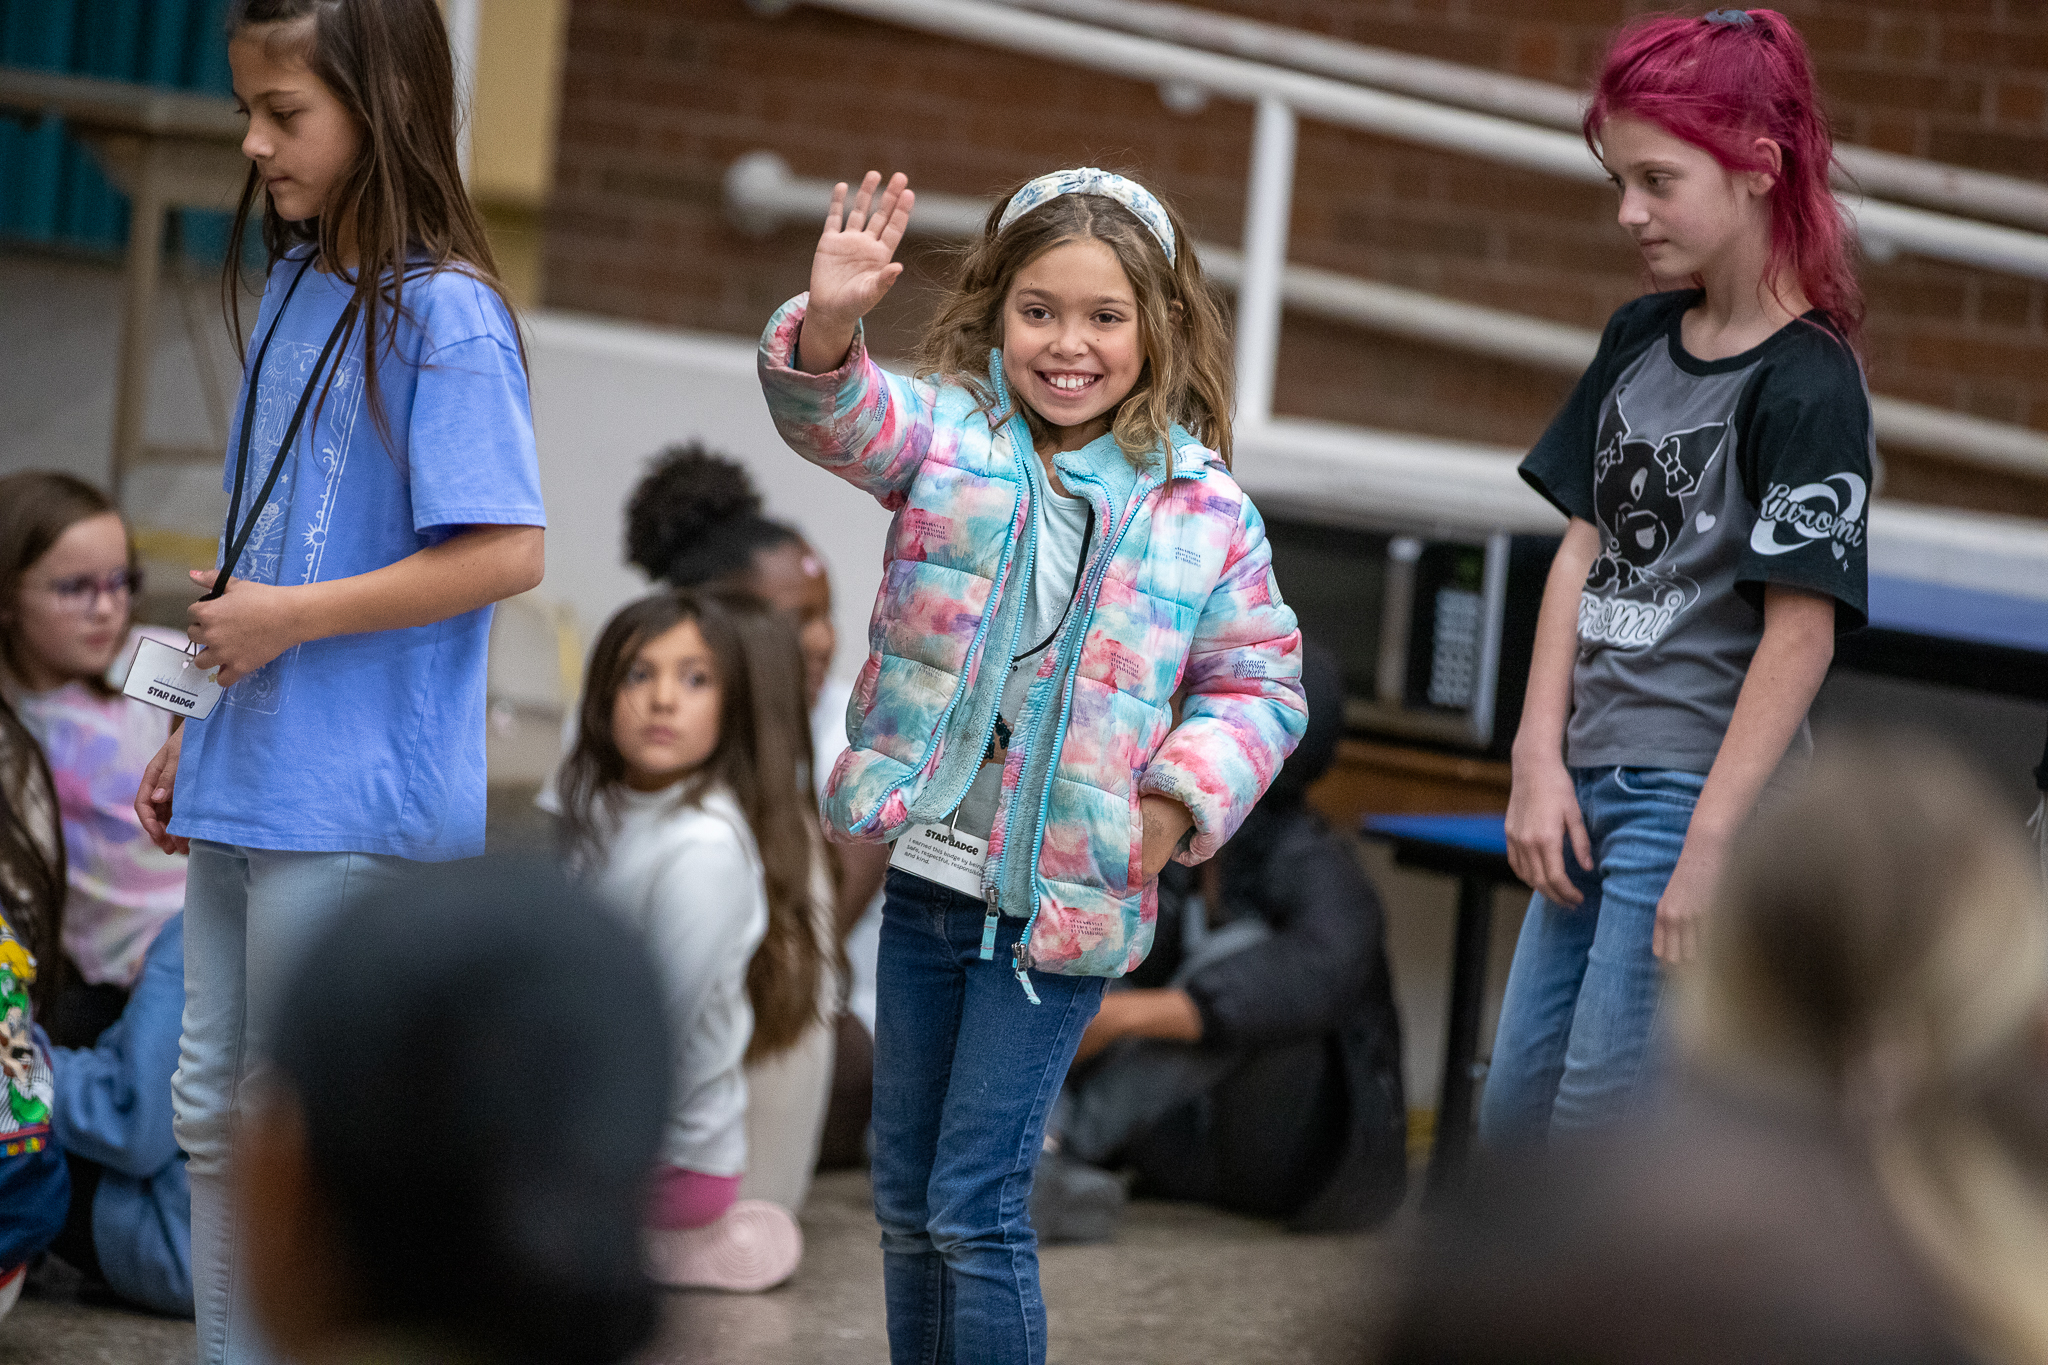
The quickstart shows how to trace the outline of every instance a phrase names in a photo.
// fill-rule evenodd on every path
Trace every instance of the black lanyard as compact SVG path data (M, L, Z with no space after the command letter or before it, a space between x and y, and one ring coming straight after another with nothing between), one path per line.
M1093 538L1094 522L1093 504L1084 500L1086 523L1070 595L1059 621L1045 638L1030 648L1013 656L1010 668L1038 654L1051 645L1065 627L1075 603L1085 574L1089 545ZM994 719L994 727L984 761L992 761L997 745L1007 750L1013 731L1012 726L1000 715L1000 695L997 714ZM1028 595L1031 585L1026 584L1023 589Z
M259 348L249 376L237 452L233 486L224 533L224 561L211 590L200 600L209 601L221 597L267 503L294 443L320 375L358 311L354 300L343 310L320 353L277 450L264 483L254 499L238 535L236 527L244 484L262 367L275 332L315 255L309 255L294 277Z
M1041 652L1051 644L1064 628L1076 600L1084 575L1089 545L1092 539L1094 526L1093 505L1083 499L1087 518L1080 552L1076 564L1074 581L1069 598L1058 622L1046 637L1030 648L1013 656L1012 665L1022 662ZM1025 589L1028 595L1030 587L1026 584Z

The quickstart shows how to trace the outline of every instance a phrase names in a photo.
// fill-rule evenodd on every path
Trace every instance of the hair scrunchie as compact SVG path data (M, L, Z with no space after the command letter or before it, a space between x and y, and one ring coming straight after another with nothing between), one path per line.
M1020 216L1057 197L1068 194L1094 194L1111 198L1131 211L1145 225L1159 243L1170 265L1176 260L1176 242L1171 223L1162 205L1146 188L1127 178L1092 166L1061 170L1034 179L1014 194L997 222L998 236Z

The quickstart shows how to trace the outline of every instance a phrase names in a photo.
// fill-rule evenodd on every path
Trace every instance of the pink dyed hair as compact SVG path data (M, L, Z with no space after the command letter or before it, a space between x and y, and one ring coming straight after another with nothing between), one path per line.
M1648 17L1624 26L1612 39L1581 127L1587 141L1598 152L1598 129L1618 114L1639 117L1704 150L1732 173L1772 169L1750 146L1758 136L1778 143L1782 163L1771 197L1770 278L1790 272L1807 299L1854 345L1860 334L1865 306L1852 262L1848 226L1829 186L1834 142L1818 93L1808 49L1796 28L1776 10L1753 9L1746 24L1673 16Z

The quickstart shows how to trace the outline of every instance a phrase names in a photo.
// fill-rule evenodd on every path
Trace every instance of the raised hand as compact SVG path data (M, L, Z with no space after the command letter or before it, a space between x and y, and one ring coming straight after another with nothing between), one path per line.
M892 260L916 200L903 173L894 174L876 198L881 174L870 170L849 205L848 185L837 183L812 266L809 303L799 339L798 364L810 373L825 373L839 367L849 351L856 323L879 302L903 271L903 264Z

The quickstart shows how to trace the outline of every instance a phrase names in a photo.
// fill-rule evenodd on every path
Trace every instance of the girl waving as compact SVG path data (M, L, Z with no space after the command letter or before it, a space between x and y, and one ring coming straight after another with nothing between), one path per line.
M190 1158L195 1299L203 1364L267 1358L250 1325L228 1319L238 1269L224 1185L243 1068L261 1051L264 1016L299 947L334 913L400 875L408 860L443 861L483 851L485 662L491 603L539 583L544 525L520 340L456 163L454 78L446 33L434 0L241 0L230 14L230 60L252 165L236 228L258 209L271 266L226 462L230 511L220 570L194 575L210 592L191 608L190 635L225 690L207 719L187 721L145 773L136 803L146 829L165 847L191 849L185 916L187 1009L175 1094L177 1136Z
M866 354L859 323L903 270L892 258L915 201L903 176L838 187L813 266L811 291L783 306L766 327L759 366L773 417L797 453L871 493L895 512L868 648L825 802L831 824L853 841L896 841L884 912L877 1009L874 1184L895 1361L1042 1362L1046 1335L1027 1200L1047 1114L1105 982L1141 962L1150 945L1160 867L1209 858L1261 796L1305 726L1295 621L1275 587L1261 518L1228 472L1230 377L1221 315L1178 218L1133 180L1083 167L1020 185L992 214L938 310L913 379L885 373Z

